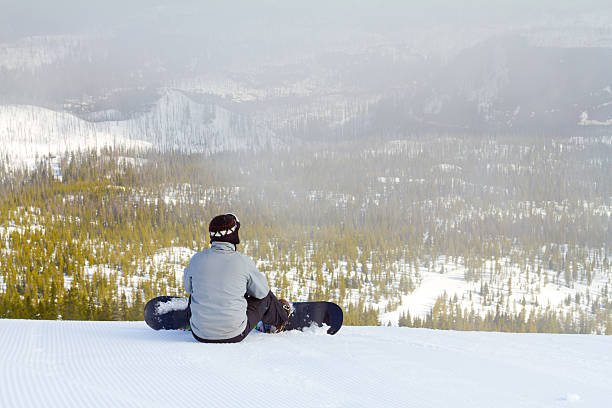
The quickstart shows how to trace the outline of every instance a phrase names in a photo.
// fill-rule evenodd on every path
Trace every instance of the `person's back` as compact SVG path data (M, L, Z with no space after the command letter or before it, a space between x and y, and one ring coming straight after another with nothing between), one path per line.
M252 260L243 254L236 251L233 244L224 242L213 242L210 248L195 255L190 262L185 274L186 278L185 284L188 292L192 294L191 303L191 327L193 332L202 338L215 340L235 337L245 330L247 322L246 310L247 304L245 293L259 299L264 298L270 290L265 277L257 271L256 267Z
M265 276L258 271L253 261L247 256L235 250L240 241L238 234L240 223L232 213L214 217L209 226L209 233L211 240L211 248L194 255L184 272L184 288L190 295L191 329L196 340L204 342L237 342L242 340L251 330L257 322L261 320L282 330L287 321L290 308L289 303L283 300L279 301L270 290Z

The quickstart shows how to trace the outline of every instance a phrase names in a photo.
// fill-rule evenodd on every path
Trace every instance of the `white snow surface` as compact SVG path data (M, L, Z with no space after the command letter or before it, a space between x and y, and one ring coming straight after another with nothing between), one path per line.
M157 308L156 312L159 314L164 314L171 311L183 310L187 309L188 303L188 299L181 297L179 298L173 298L165 302L161 302L157 304Z
M388 327L343 327L336 336L328 336L320 329L272 334L252 333L240 344L199 344L185 331L153 331L142 322L95 322L0 320L0 407L59 407L70 406L93 407L123 406L138 407L204 406L209 407L241 407L254 405L312 407L563 407L567 406L604 407L612 400L610 377L612 373L612 336L523 334L442 331Z

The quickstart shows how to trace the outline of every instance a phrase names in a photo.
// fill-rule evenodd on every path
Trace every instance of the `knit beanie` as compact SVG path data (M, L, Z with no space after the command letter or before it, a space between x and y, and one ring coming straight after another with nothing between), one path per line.
M234 214L229 213L216 216L210 221L209 228L209 232L211 243L215 241L219 241L231 243L237 246L240 242L238 233L240 226L240 222Z

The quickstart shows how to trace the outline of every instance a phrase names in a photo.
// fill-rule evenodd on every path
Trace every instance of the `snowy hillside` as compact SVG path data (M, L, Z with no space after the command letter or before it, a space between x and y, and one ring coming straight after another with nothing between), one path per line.
M612 362L608 352L612 344L609 337L577 335L538 335L437 331L418 329L371 327L345 327L335 336L325 335L323 329L268 335L254 332L239 344L199 344L186 332L154 332L141 322L91 322L0 320L0 378L1 382L0 407L58 406L113 406L154 407L186 406L227 407L260 406L335 407L563 407L567 406L604 407L612 398L609 382Z
M33 166L38 159L48 155L55 156L72 151L92 149L99 149L105 147L121 147L137 148L149 146L149 144L141 140L127 140L123 134L113 133L107 128L102 128L96 124L82 120L68 113L58 112L35 106L15 106L0 106L0 153L8 158L11 166Z
M148 112L120 121L114 120L112 111L107 112L109 117L105 119L104 112L94 121L88 121L66 112L55 111L35 106L16 105L0 106L0 153L7 156L12 166L33 165L37 158L48 155L56 156L66 152L106 147L146 148L151 147L162 150L170 149L187 151L212 152L223 150L235 150L248 147L255 148L264 144L254 134L259 137L270 136L264 132L256 132L244 118L215 104L199 104L178 91L167 90Z

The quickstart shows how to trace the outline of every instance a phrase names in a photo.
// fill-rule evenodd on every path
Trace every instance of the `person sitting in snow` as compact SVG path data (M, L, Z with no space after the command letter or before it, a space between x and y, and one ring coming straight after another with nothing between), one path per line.
M190 295L190 326L194 338L200 342L219 343L232 343L242 341L256 325L260 321L271 326L274 332L282 331L287 323L291 308L289 302L283 299L277 299L268 286L267 279L257 268L252 259L235 249L240 242L239 236L240 222L234 214L223 214L213 218L209 225L211 247L205 251L196 253L191 259L184 272L184 288Z

